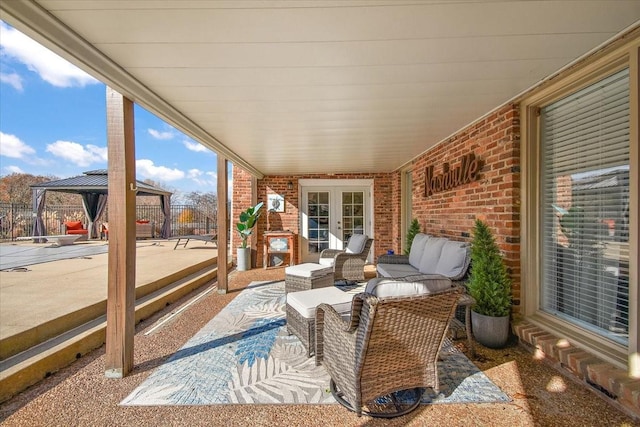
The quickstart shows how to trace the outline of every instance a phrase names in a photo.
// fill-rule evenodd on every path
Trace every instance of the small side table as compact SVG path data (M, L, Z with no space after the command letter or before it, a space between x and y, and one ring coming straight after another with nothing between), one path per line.
M468 344L469 351L471 356L475 358L475 351L471 329L471 308L475 301L471 296L466 293L463 293L460 298L458 302L458 307L465 307L465 324L464 326ZM463 326L459 320L454 317L451 323L451 327L452 331L462 330ZM453 336L456 338L458 336Z
M263 264L264 270L275 266L270 266L271 255L276 254L288 254L288 265L294 265L295 241L293 232L285 231L269 231L264 233L263 239L264 243L263 250Z

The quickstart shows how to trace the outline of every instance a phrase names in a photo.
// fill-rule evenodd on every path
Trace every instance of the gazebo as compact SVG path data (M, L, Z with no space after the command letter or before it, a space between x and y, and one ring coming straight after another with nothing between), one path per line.
M33 215L35 219L32 233L33 237L45 236L46 232L42 216L45 206L45 199L46 191L54 191L78 194L82 196L83 207L88 221L89 239L98 237L97 222L107 206L108 186L108 173L106 169L83 172L83 175L32 185L33 199ZM169 238L171 233L170 202L170 197L172 193L140 181L136 181L136 196L159 196L164 219L161 231L161 238Z

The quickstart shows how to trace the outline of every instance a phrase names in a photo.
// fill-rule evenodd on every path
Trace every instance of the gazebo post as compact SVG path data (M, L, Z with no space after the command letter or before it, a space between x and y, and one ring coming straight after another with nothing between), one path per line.
M133 356L135 313L136 244L135 237L136 194L135 163L134 115L133 102L107 86L106 92L108 163L108 181L109 237L107 314L105 375L110 378L123 378L133 369Z

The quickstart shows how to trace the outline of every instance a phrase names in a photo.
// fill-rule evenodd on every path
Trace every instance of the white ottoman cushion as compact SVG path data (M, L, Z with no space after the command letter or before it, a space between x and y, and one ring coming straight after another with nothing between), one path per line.
M333 273L333 269L329 267L318 264L312 263L304 263L298 265L290 266L285 268L285 274L300 277L304 277L308 278L313 277L320 277L329 274Z
M315 317L316 308L319 304L324 303L331 305L339 314L345 314L350 312L353 295L342 291L332 286L328 287L289 293L287 295L287 305L294 309L304 317L310 319Z

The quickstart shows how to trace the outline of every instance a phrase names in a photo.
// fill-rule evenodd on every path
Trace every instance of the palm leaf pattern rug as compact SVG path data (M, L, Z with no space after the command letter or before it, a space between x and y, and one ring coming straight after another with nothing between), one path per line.
M200 405L246 403L267 404L336 403L329 391L329 377L323 366L316 366L314 357L308 358L301 342L293 335L288 335L286 328L284 282L254 282L233 300L214 318L165 363L159 367L138 387L122 401L120 405ZM428 388L423 397L423 403L452 403L505 402L510 399L459 351L448 342L441 354L443 359L439 364L440 394L436 394ZM341 287L346 292L357 293L364 287Z

